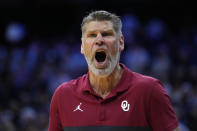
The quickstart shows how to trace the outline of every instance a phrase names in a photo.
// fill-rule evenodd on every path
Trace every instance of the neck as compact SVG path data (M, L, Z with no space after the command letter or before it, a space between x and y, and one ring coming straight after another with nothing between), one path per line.
M104 76L106 77L96 75L92 72L89 69L89 77L91 86L96 93L103 98L105 98L116 85L119 82L122 75L123 70L119 64L115 67L114 71L108 76Z

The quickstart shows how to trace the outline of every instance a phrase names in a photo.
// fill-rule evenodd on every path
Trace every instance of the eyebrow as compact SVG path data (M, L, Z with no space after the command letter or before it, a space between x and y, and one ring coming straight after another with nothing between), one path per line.
M90 30L85 32L89 33L94 33L98 31L96 30ZM111 29L109 30L105 30L101 32L113 32L113 30Z

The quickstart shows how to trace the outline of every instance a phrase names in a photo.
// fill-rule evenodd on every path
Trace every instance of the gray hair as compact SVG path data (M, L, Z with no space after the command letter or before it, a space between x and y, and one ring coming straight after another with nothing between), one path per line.
M121 32L122 27L122 23L120 18L118 18L120 17L116 15L106 11L102 10L98 11L94 11L90 13L90 14L83 18L82 25L81 23L81 28L82 34L84 33L86 24L90 22L91 21L106 21L104 20L112 22L114 30L116 31L116 33L122 34L122 30Z

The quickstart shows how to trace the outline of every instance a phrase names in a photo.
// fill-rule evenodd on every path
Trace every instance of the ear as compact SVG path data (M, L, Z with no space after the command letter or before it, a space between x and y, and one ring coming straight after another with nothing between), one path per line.
M83 43L83 38L81 38L81 54L84 54Z
M119 47L120 51L121 53L124 49L124 36L122 34L120 37L120 49Z

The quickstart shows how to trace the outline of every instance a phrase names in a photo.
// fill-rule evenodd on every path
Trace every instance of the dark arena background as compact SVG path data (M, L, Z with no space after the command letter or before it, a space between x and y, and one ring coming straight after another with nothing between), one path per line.
M170 98L178 118L181 131L197 131L197 49L197 10L194 3L181 1L161 1L131 0L129 1L119 0L30 0L1 0L0 3L0 131L48 131L49 108L51 97L58 85L62 83L78 77L87 72L87 65L84 58L80 53L80 43L81 34L80 25L83 17L89 12L96 10L106 10L115 13L121 17L123 24L123 33L125 37L125 49L121 56L121 61L133 71L152 76L158 78L163 84Z

